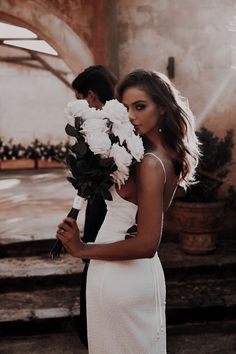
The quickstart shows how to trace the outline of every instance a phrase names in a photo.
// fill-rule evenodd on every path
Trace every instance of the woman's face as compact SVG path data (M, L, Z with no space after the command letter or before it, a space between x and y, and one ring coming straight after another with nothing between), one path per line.
M157 106L157 105L145 91L139 88L135 87L131 87L126 89L123 95L122 102L126 107L128 111L130 120L135 127L138 132L142 135L147 134L154 130L157 130L159 119L163 109Z

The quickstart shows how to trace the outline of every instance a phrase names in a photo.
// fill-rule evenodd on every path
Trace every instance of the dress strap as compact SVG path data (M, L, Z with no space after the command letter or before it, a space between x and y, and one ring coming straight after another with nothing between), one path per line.
M148 152L149 153L145 153L144 156L147 155L151 155L155 157L160 163L163 169L164 175L164 185L166 182L166 172L164 164L160 158L156 155L154 153Z

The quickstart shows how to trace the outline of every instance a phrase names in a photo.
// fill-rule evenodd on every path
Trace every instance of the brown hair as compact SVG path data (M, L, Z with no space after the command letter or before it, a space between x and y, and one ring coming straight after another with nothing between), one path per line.
M146 92L158 106L165 108L165 112L158 127L161 131L161 143L170 153L174 157L175 167L180 177L179 180L179 185L185 188L195 182L195 170L198 163L200 153L199 150L199 142L195 133L195 120L193 115L188 106L187 100L182 97L168 78L163 74L153 71L139 69L132 72L125 77L120 84L117 91L118 97L121 101L124 93L129 87L138 87Z

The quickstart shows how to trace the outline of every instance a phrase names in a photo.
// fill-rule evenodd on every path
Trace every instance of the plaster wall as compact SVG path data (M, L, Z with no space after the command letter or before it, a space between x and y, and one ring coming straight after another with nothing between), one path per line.
M33 30L52 45L75 74L92 63L101 63L107 65L116 72L120 71L120 77L132 70L139 67L155 69L166 73L168 57L174 56L176 65L176 75L173 81L184 96L188 98L192 109L197 119L198 126L205 125L215 131L219 136L223 136L227 128L236 128L235 110L236 106L235 98L236 86L235 70L230 67L236 64L236 56L230 46L236 44L236 33L228 31L227 26L232 22L236 22L232 16L236 16L235 0L202 0L198 1L188 0L105 0L101 1L45 0L3 0L0 4L0 19L7 21L11 19L16 24L21 24ZM231 179L236 181L236 168L233 167Z
M68 102L75 99L73 91L69 88L56 77L48 71L41 69L35 69L17 64L7 63L1 63L0 70L0 136L7 140L11 138L16 142L28 143L36 138L44 142L50 141L53 142L66 141L67 137L64 130L67 119L64 113L64 108ZM52 59L54 68L68 72L68 81L72 80L73 76L67 66L59 59ZM4 54L10 51L5 49Z
M175 60L176 77L172 80L182 94L188 98L191 107L197 119L198 127L204 125L213 130L220 136L224 136L226 129L234 128L236 141L236 75L231 66L236 64L236 54L232 50L231 45L236 45L236 33L228 30L229 23L234 23L236 28L236 20L232 17L236 15L235 0L202 0L198 1L182 0L129 0L119 0L117 9L118 15L119 41L119 59L121 76L136 68L152 69L167 73L168 57L173 56ZM233 167L229 182L236 184L236 168ZM236 160L236 149L233 154Z
M70 0L2 0L0 3L0 21L25 27L33 31L40 37L48 42L58 52L61 57L75 74L94 63L101 63L111 68L114 72L118 73L116 30L116 0L102 0L98 1L94 0L89 1L79 0L78 1Z

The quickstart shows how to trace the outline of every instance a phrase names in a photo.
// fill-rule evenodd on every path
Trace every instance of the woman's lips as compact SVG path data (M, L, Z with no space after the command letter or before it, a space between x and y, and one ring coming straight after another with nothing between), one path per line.
M140 125L135 125L134 127L136 132L140 134L140 129L141 131Z

